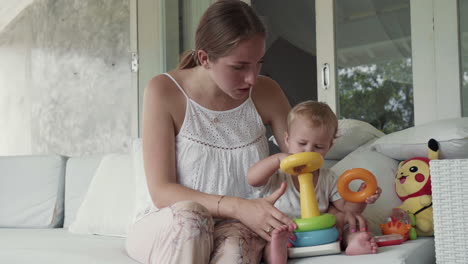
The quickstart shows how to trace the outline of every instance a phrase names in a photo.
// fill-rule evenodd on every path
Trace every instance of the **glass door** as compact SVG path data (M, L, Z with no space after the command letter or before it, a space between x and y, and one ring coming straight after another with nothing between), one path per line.
M460 38L459 36L460 42L461 68L462 84L462 93L461 91L462 97L462 114L464 117L468 117L468 0L459 0L459 24L460 28L459 30Z
M435 120L460 117L467 114L466 69L466 5L467 0L452 1L440 0L316 0L318 100L326 102L333 107L340 118L352 118L367 121L384 132L388 133Z
M251 0L251 5L261 17L266 25L268 33L263 66L260 74L268 76L278 82L288 98L291 105L307 100L317 100L317 94L316 57L315 12L315 1L307 0L297 0L285 2L284 0Z
M284 0L251 0L251 5L261 17L266 25L268 33L264 61L260 74L270 77L278 83L286 95L291 105L293 106L302 101L317 99L316 52L315 13L315 1L311 0L297 0L285 2ZM270 142L270 151L274 153L280 150ZM267 127L267 137L271 136L271 131Z
M326 58L319 62L319 74L321 81L318 88L319 100L325 101L334 106L339 118L348 118L362 120L370 123L384 132L388 133L406 128L414 125L411 31L410 0L358 0L350 1L344 0L328 1L318 0L317 15L327 16L319 13L323 10L333 10L332 20L317 18L317 26L322 27L316 38L326 40L323 48L318 50L319 58L323 49L325 57L330 46L325 43L334 43L332 52L333 59ZM329 27L334 24L334 28Z

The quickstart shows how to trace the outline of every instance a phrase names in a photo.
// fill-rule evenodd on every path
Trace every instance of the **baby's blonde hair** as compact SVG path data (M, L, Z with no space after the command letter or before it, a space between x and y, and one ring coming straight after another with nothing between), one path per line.
M287 118L288 132L289 132L292 122L299 117L303 118L315 127L325 127L329 132L333 134L333 138L336 138L337 134L338 126L338 121L336 115L326 103L309 100L300 103L293 107L289 113Z

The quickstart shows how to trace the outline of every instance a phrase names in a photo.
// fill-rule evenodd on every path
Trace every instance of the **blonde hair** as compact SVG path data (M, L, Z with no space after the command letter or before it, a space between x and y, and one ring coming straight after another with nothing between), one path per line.
M259 34L266 36L266 29L259 17L251 7L243 1L237 0L218 0L207 9L201 18L196 31L195 38L195 50L186 51L182 56L177 69L187 69L195 67L199 64L197 53L198 50L203 50L207 53L210 60L215 61L219 58L225 56L236 47L238 43L254 35Z
M287 118L288 132L291 126L292 122L298 118L298 117L303 118L315 127L325 127L329 132L333 134L333 138L336 138L337 134L338 126L338 122L337 118L335 114L332 110L326 103L309 100L300 103L293 107L289 113Z

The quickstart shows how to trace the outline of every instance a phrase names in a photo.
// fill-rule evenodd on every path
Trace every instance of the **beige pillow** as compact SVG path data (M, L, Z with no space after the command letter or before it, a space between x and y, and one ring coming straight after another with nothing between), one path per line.
M385 134L374 127L370 124L366 122L358 120L350 119L342 119L338 121L338 127L337 138L334 143L334 144L328 153L325 159L334 160L338 160L342 159L347 155L358 148L371 140L374 140L381 137L385 135Z

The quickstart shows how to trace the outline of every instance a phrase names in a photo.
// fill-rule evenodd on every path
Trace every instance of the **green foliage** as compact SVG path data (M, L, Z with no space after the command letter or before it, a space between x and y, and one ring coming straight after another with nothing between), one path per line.
M413 93L411 63L411 59L401 59L377 64L367 65L338 69L338 78L340 114L340 118L348 118L362 120L368 122L385 133L389 133L413 126L414 122Z

